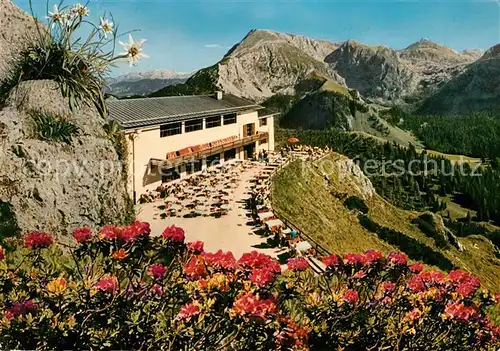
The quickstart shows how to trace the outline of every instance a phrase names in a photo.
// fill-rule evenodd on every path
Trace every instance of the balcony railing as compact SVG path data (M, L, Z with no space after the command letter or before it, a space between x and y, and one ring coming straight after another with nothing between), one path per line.
M256 134L249 136L227 143L207 148L201 151L193 152L180 156L174 158L170 158L166 160L152 158L150 162L152 166L164 167L167 166L170 168L199 159L209 156L222 153L222 152L247 145L259 140L268 139L268 132L257 132Z

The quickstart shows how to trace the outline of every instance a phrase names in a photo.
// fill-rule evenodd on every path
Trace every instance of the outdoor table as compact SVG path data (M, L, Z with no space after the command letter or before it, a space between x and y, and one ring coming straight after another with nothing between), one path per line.
M207 208L203 206L197 206L196 205L195 210L198 214L202 214L202 215L206 213L207 212Z
M281 233L285 235L290 234L292 233L290 232L292 232L290 228L286 228L282 230Z
M306 241L301 241L297 243L296 242L295 248L297 251L304 252L310 250L312 247L312 245Z
M258 213L258 216L261 221L263 221L267 218L275 217L274 216L274 214L275 213L267 211L269 212Z
M225 210L229 210L230 208L231 207L227 204L224 204L220 206L220 209Z
M280 220L278 219L275 219L267 221L265 223L269 229L272 229L278 227L284 227L284 223Z
M182 207L181 205L177 204L176 205L175 203L171 205L169 209L170 210L175 210L173 211L181 209Z

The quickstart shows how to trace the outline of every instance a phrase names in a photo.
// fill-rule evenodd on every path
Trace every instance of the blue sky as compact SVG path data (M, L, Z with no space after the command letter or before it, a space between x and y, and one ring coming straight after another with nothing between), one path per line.
M184 72L189 72L216 63L232 45L240 41L251 28L269 29L337 42L352 39L371 45L380 44L400 49L422 38L428 38L457 50L468 48L486 49L500 42L500 1L350 1L320 0L287 1L181 0L154 0L150 1L134 0L91 0L89 5L93 19L105 11L112 13L122 32L130 30L141 29L133 35L137 39L146 38L145 51L151 58L140 62L138 66L130 68L125 63L115 70L114 74L157 69L168 69ZM33 0L35 12L41 17L45 14L46 0ZM29 9L27 0L13 0L24 9Z

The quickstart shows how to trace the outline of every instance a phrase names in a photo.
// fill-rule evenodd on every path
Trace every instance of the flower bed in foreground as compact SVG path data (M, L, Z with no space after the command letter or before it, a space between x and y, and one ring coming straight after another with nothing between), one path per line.
M48 233L28 233L22 239L25 247L9 254L0 249L0 344L2 349L179 349L296 350L379 349L492 350L498 347L499 329L487 319L487 309L495 303L495 296L481 288L478 279L461 270L455 270L446 275L438 271L425 271L420 263L408 264L405 254L393 252L386 256L372 250L362 254L352 253L342 256L334 255L322 258L327 270L324 275L315 276L303 258L292 258L284 268L270 257L255 251L236 259L230 252L205 253L201 242L185 243L183 229L168 226L160 237L150 237L149 223L136 222L126 227L106 226L95 234L85 227L74 231L76 246L68 253L62 254Z

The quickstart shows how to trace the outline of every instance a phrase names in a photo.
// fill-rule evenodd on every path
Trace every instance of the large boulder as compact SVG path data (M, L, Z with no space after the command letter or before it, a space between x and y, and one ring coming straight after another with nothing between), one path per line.
M85 225L95 228L107 223L122 222L130 205L123 174L123 167L112 142L108 139L103 127L106 122L91 104L70 111L68 100L63 98L57 83L50 81L28 81L22 83L12 91L4 108L0 110L0 201L5 204L9 204L16 218L22 232L39 230L50 231L64 242L74 228ZM33 111L43 111L44 113L67 117L78 129L70 144L59 142L48 142L35 138Z
M107 223L123 221L131 206L124 179L122 163L103 127L106 121L97 111L90 101L71 111L68 99L63 97L56 81L25 81L11 90L6 101L0 108L0 218L1 238L7 235L5 228L15 229L15 222L22 232L41 230L50 231L62 241L67 241L70 233L75 227L86 225L95 228ZM44 29L42 25L37 26L35 19L7 0L0 0L0 85L9 77L22 53ZM38 140L35 132L34 111L68 118L77 130L70 143Z
M27 46L30 41L38 34L37 23L34 18L26 13L16 6L9 0L0 0L0 85L9 75L12 68L20 54Z

